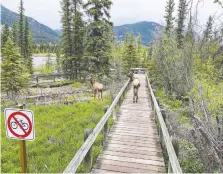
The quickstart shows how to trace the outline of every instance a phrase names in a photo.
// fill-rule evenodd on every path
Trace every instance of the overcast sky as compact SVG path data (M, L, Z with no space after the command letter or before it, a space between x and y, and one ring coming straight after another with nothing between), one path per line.
M111 20L115 25L119 25L137 22L140 21L151 21L159 23L164 25L164 19L166 0L112 0L113 4L111 8ZM61 10L60 5L60 0L24 0L25 15L29 16L46 25L52 28L52 29L56 29L61 28L60 19L60 15L59 11ZM214 15L216 12L216 16L219 15L222 10L217 4L213 3L214 0L203 0L203 3L200 3L199 8L199 14L198 18L201 25L205 24L209 16L210 15ZM18 12L18 8L20 0L1 0L1 3L6 7L15 12ZM178 0L175 0L177 6L178 4ZM194 0L195 3L199 0Z

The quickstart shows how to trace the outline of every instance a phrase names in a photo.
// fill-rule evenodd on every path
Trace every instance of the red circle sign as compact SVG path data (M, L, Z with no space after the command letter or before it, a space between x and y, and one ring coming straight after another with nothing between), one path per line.
M15 136L20 138L24 138L26 137L31 133L32 129L32 124L29 118L26 114L23 113L18 111L19 112L15 112L10 115L8 119L8 127L10 132ZM28 122L29 127L27 132L15 117L15 115L19 115L25 117L25 118ZM12 118L13 119L14 119L17 124L22 130L24 133L23 135L17 134L12 128L10 123Z

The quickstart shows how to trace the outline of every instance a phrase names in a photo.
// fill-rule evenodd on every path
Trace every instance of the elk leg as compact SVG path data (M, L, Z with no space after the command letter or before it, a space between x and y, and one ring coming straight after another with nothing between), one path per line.
M101 89L101 99L103 102L103 97L102 93L103 91Z

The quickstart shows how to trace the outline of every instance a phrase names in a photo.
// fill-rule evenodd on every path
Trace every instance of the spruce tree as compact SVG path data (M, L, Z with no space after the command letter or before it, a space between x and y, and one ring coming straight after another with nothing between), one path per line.
M19 29L19 41L20 53L23 58L24 54L24 13L23 0L20 0L19 13L19 23L18 21Z
M13 22L12 28L11 31L11 37L14 43L16 43L18 46L18 27L16 22Z
M56 46L56 52L55 50L56 54L56 71L59 73L61 70L61 53L60 46Z
M71 25L72 17L71 4L69 0L63 0L61 1L62 15L62 21L61 19L62 25L62 39L61 43L63 58L62 65L63 63L63 71L66 72L70 72L72 67L72 59L71 61L72 53L72 36Z
M213 34L213 29L212 31L213 25L213 20L212 16L209 16L206 26L206 28L204 32L204 39L210 40L212 38Z
M1 45L3 46L7 41L7 39L8 39L10 34L8 25L6 24L5 23L2 33Z
M132 32L127 32L125 36L124 50L123 55L122 64L123 62L123 72L125 73L129 72L130 68L134 68L138 66L137 49L135 41L135 39Z
M26 17L25 25L24 36L24 63L26 66L26 68L30 74L33 74L32 56L32 48L33 50L32 41L32 33L29 27L28 18Z
M46 61L45 66L45 73L49 74L53 72L53 63L50 53L48 52Z
M166 21L165 31L167 35L169 35L171 31L174 27L173 22L175 18L173 17L174 7L175 5L174 0L168 0L167 3L166 8L165 6L166 15L164 17Z
M88 26L87 35L86 56L88 60L89 66L89 70L93 73L98 73L105 74L109 67L110 51L111 51L110 42L112 38L112 23L109 21L110 17L109 11L111 7L112 3L111 0L89 0L85 5L87 15L92 19L92 20Z
M192 21L192 17L190 14L189 24L188 22L188 27L186 35L186 41L189 42L194 42L193 26Z
M83 18L83 14L80 12L80 8L81 8L83 4L82 0L73 0L73 21L72 28L73 46L73 50L72 61L74 64L72 70L73 74L75 74L77 79L77 74L80 73L81 69L82 60L84 52L84 44L85 28L85 24L82 18Z
M181 48L183 44L184 36L184 23L186 18L187 10L187 0L181 0L179 1L178 12L177 27L176 31L177 35L177 38L178 48Z
M8 38L5 44L2 48L2 57L3 59L1 67L1 79L2 91L7 92L13 92L18 93L21 88L26 87L28 79L26 78L28 77L25 73L24 75L23 68L24 68L21 63L21 56L19 52L19 50L15 45L11 39L12 38Z

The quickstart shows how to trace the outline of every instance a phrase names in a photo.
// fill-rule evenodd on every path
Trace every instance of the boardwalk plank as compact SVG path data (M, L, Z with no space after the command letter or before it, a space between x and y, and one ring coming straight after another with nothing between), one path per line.
M133 168L144 169L148 171L149 174L151 170L152 173L162 172L162 173L164 172L164 168L163 167L159 167L151 165L147 165L135 163L125 162L121 162L121 163L118 161L109 160L105 159L101 159L99 163L111 165L116 166L120 166L129 167Z

